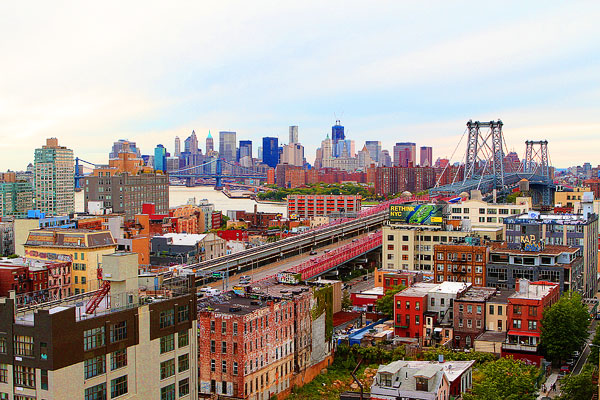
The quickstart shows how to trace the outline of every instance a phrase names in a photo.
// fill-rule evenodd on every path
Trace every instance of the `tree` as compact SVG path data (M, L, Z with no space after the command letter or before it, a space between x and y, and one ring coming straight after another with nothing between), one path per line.
M342 309L345 310L350 309L352 306L352 301L350 295L348 291L344 291L343 293L342 304Z
M592 365L597 366L599 363L600 338L600 337L600 324L596 325L595 335L591 343L594 346L590 346L590 354L588 360L588 362Z
M377 300L375 304L378 311L379 312L386 315L388 317L393 317L394 311L394 295L400 291L405 289L405 285L399 285L387 290L382 298Z
M571 374L565 376L561 382L560 388L562 393L559 399L564 400L590 400L597 389L597 386L593 384L593 377L594 367L588 364L581 373L577 375Z
M581 296L575 292L563 293L560 300L544 311L542 321L540 345L546 356L550 359L559 363L567 359L575 351L580 349L588 337L589 315L586 305L582 303Z
M495 400L499 399L508 400L533 400L537 399L536 379L538 375L538 369L534 366L525 364L521 361L510 358L501 358L495 361L487 363L480 368L483 378L478 382L474 383L471 393L465 393L463 396L465 400Z

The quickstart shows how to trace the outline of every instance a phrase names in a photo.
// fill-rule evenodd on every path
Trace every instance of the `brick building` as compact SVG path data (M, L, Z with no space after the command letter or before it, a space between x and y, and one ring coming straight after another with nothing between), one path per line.
M375 173L375 193L381 196L391 195L405 191L409 191L415 193L420 192L435 186L435 172L433 168L427 167L377 167Z
M507 342L502 344L502 356L511 356L516 359L522 359L539 366L541 362L542 356L539 351L539 347L541 332L541 323L543 312L546 308L558 301L560 294L559 285L555 283L542 281L530 282L524 279L520 279L517 284L516 292L508 298L508 323Z
M384 292L397 286L409 287L418 282L423 282L423 273L420 271L395 270L375 269L375 287L383 287Z
M289 390L293 385L293 376L307 368L311 363L312 329L310 305L311 293L307 287L297 286L284 288L284 285L273 285L268 288L269 298L256 295L252 298L233 295L225 300L215 301L208 299L199 304L199 373L200 397L207 398L216 395L226 396L243 399L269 399L273 395Z
M471 283L475 286L481 287L486 286L485 277L486 264L489 250L487 246L481 244L479 238L466 237L459 242L451 244L436 244L434 247L435 269L434 274L436 282L440 283L444 281L463 282Z
M362 196L352 195L289 195L287 198L287 208L288 216L295 214L300 218L311 218L317 216L322 216L334 213L355 213L361 210Z
M455 298L454 304L454 319L453 323L454 329L453 335L454 339L454 348L472 348L475 338L485 331L486 327L486 303L496 292L496 288L476 287L472 287Z
M424 324L424 314L427 309L427 303L429 291L440 286L432 283L418 283L398 293L394 297L394 333L398 336L412 338L421 338Z

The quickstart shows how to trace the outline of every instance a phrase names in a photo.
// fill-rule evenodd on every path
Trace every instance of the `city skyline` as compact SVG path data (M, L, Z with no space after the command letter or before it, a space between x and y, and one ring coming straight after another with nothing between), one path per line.
M594 117L599 100L597 24L594 17L600 4L521 3L473 8L467 4L451 5L440 2L426 8L388 2L373 10L356 3L341 7L315 3L311 5L248 6L243 3L163 9L127 4L116 14L110 5L101 10L81 4L69 7L70 13L54 14L42 2L32 11L13 4L0 5L4 21L1 30L10 41L0 42L0 49L11 62L4 65L0 118L4 138L19 137L19 141L5 141L1 169L24 169L33 155L33 150L48 137L55 137L74 150L74 155L95 162L104 162L106 150L120 137L137 142L145 155L161 143L173 154L174 136L186 137L195 129L202 144L208 132L235 131L238 138L258 143L268 135L286 143L290 125L297 125L308 162L337 119L346 127L346 136L362 146L366 139L380 140L383 148L391 151L394 143L408 141L434 148L434 159L451 156L469 119L485 121L502 118L508 149L523 157L525 140L548 139L552 164L561 169L587 160L597 164L593 150L600 125ZM502 15L501 24L471 24L470 21L487 21L490 15ZM293 14L301 23L292 26L277 16ZM106 31L106 21L114 28ZM164 24L152 23L159 17Z

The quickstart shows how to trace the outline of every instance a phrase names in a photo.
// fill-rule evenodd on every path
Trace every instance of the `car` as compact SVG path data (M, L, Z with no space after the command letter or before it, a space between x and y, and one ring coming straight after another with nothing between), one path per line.
M569 365L563 365L560 369L559 375L562 376L569 374L571 371L571 369Z
M366 275L364 276L363 277L363 281L366 281L370 278Z
M569 366L570 367L572 367L575 363L576 362L575 359L571 358L567 360L565 364Z
M581 353L578 351L574 351L572 355L572 356L574 359L578 359L579 358Z
M332 250L331 249L328 249L324 250L324 253L328 253Z
M317 253L317 251L313 250L311 250L309 254L312 255L316 255Z
M250 283L252 279L251 276L247 275L242 275L239 280L240 284L246 284Z

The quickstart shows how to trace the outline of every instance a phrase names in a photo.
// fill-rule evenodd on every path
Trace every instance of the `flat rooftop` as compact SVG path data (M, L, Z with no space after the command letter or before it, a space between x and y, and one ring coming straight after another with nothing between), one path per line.
M417 296L421 297L427 294L431 291L439 286L439 284L431 283L425 283L419 282L408 288L401 291L396 294L396 296Z
M224 294L216 296L212 296L205 299L198 299L198 311L210 311L224 314L239 315L244 315L249 314L259 309L267 307L267 303L264 301L244 297L240 297L229 292Z
M508 303L508 299L511 295L515 293L515 291L513 290L497 290L495 294L488 300L489 303L502 304L506 304Z
M493 243L490 250L493 253L525 255L549 255L554 256L559 255L564 253L575 254L580 250L578 248L573 246L559 245L545 245L543 250L539 251L525 251L518 249L514 249L508 248L506 243L501 244L497 243Z
M556 284L549 282L528 282L527 281L525 285L521 280L519 290L510 296L508 297L511 299L527 299L540 300L547 296L558 284Z
M462 282L453 282L445 281L440 284L435 285L438 286L432 289L428 292L430 293L458 294L468 288L473 284Z
M470 287L461 297L456 299L456 301L475 301L482 302L487 300L491 298L496 292L496 288L484 287Z

